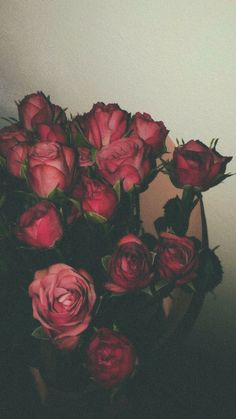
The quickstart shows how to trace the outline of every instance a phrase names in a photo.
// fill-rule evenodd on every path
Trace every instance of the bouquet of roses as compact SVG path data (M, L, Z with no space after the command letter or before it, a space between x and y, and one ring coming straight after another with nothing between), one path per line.
M165 323L162 301L178 286L189 292L202 294L213 289L222 279L221 265L214 251L209 246L202 194L231 175L224 172L231 157L223 157L216 150L217 138L208 146L198 140L178 143L170 160L166 145L167 129L162 121L155 122L148 113L131 115L116 104L96 103L88 113L68 118L66 110L54 104L41 91L27 96L17 104L19 120L8 118L10 125L0 130L1 196L0 241L1 256L2 302L7 326L2 328L2 340L12 344L25 342L27 334L35 328L33 336L49 343L57 353L63 353L65 359L71 358L78 377L88 384L91 380L106 389L114 389L131 377L150 347L157 348ZM165 173L182 193L166 202L162 216L154 221L157 236L145 233L140 217L139 196L160 172ZM200 206L202 225L202 240L187 236L190 215L196 205ZM7 295L11 295L11 309L6 307Z

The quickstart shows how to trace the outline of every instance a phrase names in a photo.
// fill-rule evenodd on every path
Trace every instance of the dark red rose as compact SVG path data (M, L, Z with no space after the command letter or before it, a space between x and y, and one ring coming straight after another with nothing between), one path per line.
M132 234L128 234L121 239L117 244L117 248L110 260L108 266L108 275L110 276L110 280L104 285L106 289L115 293L122 293L135 290L146 287L151 281L154 275L151 273L152 261L151 254L146 246L139 238Z
M21 128L16 124L10 125L12 126L2 128L0 131L0 154L1 154L5 157L6 157L9 149L11 148L16 144L20 142L26 142L27 138L25 130Z
M130 128L132 133L138 135L144 142L150 146L153 157L160 156L163 152L166 138L169 132L162 121L154 121L148 113L142 113L137 112L134 116Z
M49 101L46 97L42 92L38 92L25 96L23 100L19 103L18 107L19 115L20 120L24 127L26 129L31 131L36 125L44 123L52 123L52 117L53 117L51 105Z
M104 147L99 151L97 152L96 159L97 164L100 171L103 176L109 183L113 185L119 180L123 183L123 187L126 192L131 189L136 185L140 185L142 181L151 171L151 166L146 147L143 141L138 136L133 136L120 139Z
M161 278L166 280L177 286L184 284L197 278L198 273L199 261L198 255L195 246L194 242L192 239L185 236L181 237L168 233L164 232L160 234L160 241L156 248L157 256L157 270Z
M25 143L20 143L13 146L13 147L8 150L7 157L7 168L9 172L13 175L17 177L22 177L22 167L24 162L27 158L29 149L29 145Z
M89 213L97 214L107 219L111 218L115 211L118 203L118 199L116 194L114 190L110 186L105 184L98 180L83 176L80 183L76 186L73 192L73 197L79 199L81 202L83 211Z
M60 125L58 124L54 124L50 125L46 124L38 124L37 129L39 137L39 141L57 142L60 143L65 144L66 142L66 136L64 131Z
M85 270L81 269L76 270L65 264L60 263L49 266L48 268L36 272L33 281L29 287L29 294L32 299L33 313L34 318L40 322L44 331L59 349L64 349L71 350L75 348L79 341L81 333L87 328L91 320L92 312L96 299L96 295L94 289L93 280Z
M177 187L191 186L200 188L201 190L205 190L217 183L219 183L218 179L223 180L227 164L233 157L222 157L214 148L210 148L198 140L191 140L185 144L175 148L173 156L173 169L174 171L172 179L174 183Z
M125 134L127 127L127 121L128 113L120 108L117 104L110 104L106 105L103 103L96 103L93 107L91 111L78 118L78 120L84 132L86 137L92 146L97 149L101 149L101 147L106 145L121 138Z
M40 142L33 146L31 148L29 152L28 165L28 177L30 185L36 194L42 197L46 197L56 188L63 190L67 189L71 184L75 163L75 157L74 150L71 148L58 143L48 142Z
M121 383L125 379L132 374L135 368L137 358L133 344L129 341L127 337L117 332L114 332L106 328L100 328L92 338L86 350L86 365L92 377L104 387L107 388L111 388Z
M47 201L41 201L31 207L26 211L22 214L17 225L16 234L17 238L22 241L32 246L40 248L50 248L54 246L55 242L59 240L62 237L63 231L60 220L60 218L55 206L51 203Z

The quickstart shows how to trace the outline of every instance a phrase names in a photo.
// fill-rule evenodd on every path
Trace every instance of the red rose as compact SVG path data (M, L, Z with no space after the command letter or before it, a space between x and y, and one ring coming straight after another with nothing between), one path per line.
M162 121L154 121L149 114L145 113L142 114L138 112L134 116L130 128L134 134L138 135L144 142L150 146L153 157L160 156L163 152L164 147L166 138L169 132Z
M197 187L203 190L205 190L222 180L223 180L227 164L233 157L222 157L214 148L210 148L198 140L191 140L185 144L175 148L173 156L173 166L174 172L172 178L174 184L178 187L190 186Z
M76 186L73 192L73 197L79 199L81 202L84 213L85 212L97 214L107 219L111 218L115 211L118 201L117 196L114 190L109 186L103 183L96 179L92 179L87 176L82 176L81 183Z
M66 142L66 137L64 131L59 124L54 124L50 125L44 124L40 124L37 126L37 130L39 135L39 141L57 142L60 143L65 144Z
M125 134L127 126L127 121L128 113L120 108L117 104L110 104L106 105L103 103L98 103L93 106L91 111L78 118L80 124L84 132L86 137L92 146L98 149L120 138Z
M125 379L133 373L135 367L137 358L133 344L129 341L127 337L117 332L114 332L106 328L100 328L92 338L86 350L86 365L92 377L106 388L111 388L121 383Z
M130 136L132 137L123 138L112 143L98 151L96 157L96 161L99 169L104 178L111 184L114 185L118 180L122 181L124 190L127 191L131 189L135 185L139 185L146 176L150 173L151 165L147 154L147 150L143 141L136 136Z
M160 241L156 248L157 256L157 270L162 278L176 285L176 286L181 285L193 280L197 277L198 273L197 272L199 264L199 260L198 256L193 240L187 237L181 237L168 233L164 232L160 234Z
M44 331L53 341L58 348L71 350L76 346L80 338L80 334L87 328L91 320L91 314L95 303L96 297L92 279L86 271L82 269L76 270L65 264L59 263L50 266L47 268L36 272L33 281L29 287L29 294L32 299L33 313L34 318L40 322Z
M27 130L32 130L37 124L48 123L50 124L52 121L52 110L50 102L42 92L35 93L25 96L23 100L19 103L18 108L20 121Z
M5 157L6 157L9 149L19 142L25 142L27 141L27 137L24 129L18 127L17 124L10 125L12 126L2 128L0 131L0 154L1 154Z
M23 213L20 218L17 226L16 233L17 238L22 241L32 246L40 248L49 248L53 247L56 241L57 241L62 237L63 231L61 224L60 219L55 206L51 203L47 201L41 201L36 204Z
M7 168L9 172L13 175L17 177L22 177L22 166L28 155L29 147L29 145L25 143L20 143L13 146L13 147L8 150L7 157Z
M104 285L106 289L115 293L120 293L137 290L137 289L144 288L151 282L153 275L151 272L152 262L151 254L146 246L139 238L132 234L128 234L121 239L117 244L117 248L110 260L108 266L108 273L110 277L110 281Z
M29 165L28 175L29 183L36 194L42 197L46 197L56 188L64 190L70 186L74 169L75 155L72 148L56 143L48 142L40 142L30 148L29 154L28 167Z

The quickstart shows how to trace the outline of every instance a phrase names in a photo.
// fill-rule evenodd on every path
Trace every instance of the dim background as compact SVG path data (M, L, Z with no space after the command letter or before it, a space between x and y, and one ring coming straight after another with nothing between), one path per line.
M231 0L32 0L0 0L0 65L1 69L0 86L0 116L16 116L15 101L30 93L41 90L50 95L53 102L68 108L74 114L89 111L95 101L118 102L121 107L133 113L137 111L150 113L154 119L164 121L169 130L172 139L200 139L208 143L215 137L221 138L217 149L224 155L235 156L236 144L236 23L236 2ZM236 241L235 237L236 215L235 177L233 177L204 194L210 238L211 247L220 246L217 252L222 261L224 272L224 281L213 293L208 295L200 315L187 343L189 353L214 354L218 358L217 364L233 369L236 344L236 280L235 276L236 260ZM158 200L158 193L142 204L144 221L150 209ZM228 171L236 172L236 158L228 166Z

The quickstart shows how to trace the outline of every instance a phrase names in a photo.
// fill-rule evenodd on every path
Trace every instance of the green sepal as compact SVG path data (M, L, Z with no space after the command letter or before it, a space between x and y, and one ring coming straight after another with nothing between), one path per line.
M72 198L69 198L69 201L74 205L76 209L81 212L81 205L80 201L76 200Z
M102 265L105 271L108 271L109 264L111 257L110 255L105 255L107 256L103 256L101 259Z
M6 168L6 159L2 156L0 156L0 169L1 167L4 171Z
M108 220L104 217L98 214L91 212L85 212L84 215L87 220L90 221L100 224L105 224L107 221Z
M190 281L188 282L183 285L183 289L190 291L194 293L196 293L196 289L195 286L192 281Z
M49 338L45 333L42 327L40 325L39 327L35 329L32 333L32 336L36 338L36 339L45 340L49 340Z
M119 202L121 198L121 183L119 179L114 185L113 188L116 193L118 200Z
M79 126L78 124L77 126L78 132L75 140L76 144L78 147L82 147L91 148L91 146L87 140L80 127Z
M21 166L21 170L20 174L21 178L26 179L27 179L28 167L28 161L29 160L25 159L22 164Z
M163 279L159 279L158 281L153 283L153 286L155 294L159 292L162 289L166 287L169 287L169 282L167 282L167 281Z

